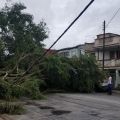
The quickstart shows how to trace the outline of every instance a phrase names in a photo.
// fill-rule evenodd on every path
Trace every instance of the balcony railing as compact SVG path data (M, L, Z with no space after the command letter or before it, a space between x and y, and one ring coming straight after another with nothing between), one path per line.
M105 60L104 62L104 66L107 67L120 67L120 58L119 60L113 59L111 60ZM102 60L101 60L97 62L99 63L98 64L102 67Z

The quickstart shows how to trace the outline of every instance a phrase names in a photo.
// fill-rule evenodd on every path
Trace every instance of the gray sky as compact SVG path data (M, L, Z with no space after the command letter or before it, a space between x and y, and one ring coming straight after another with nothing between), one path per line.
M34 20L37 24L42 18L46 22L50 32L49 34L49 38L43 42L46 44L46 48L50 47L50 46L66 28L73 20L83 9L91 0L11 0L12 2L16 2L18 1L25 4L26 7L27 5L27 8L26 12L30 13L34 16ZM83 15L73 26L60 40L60 41L52 48L57 49L74 46L80 44L82 44L86 42L93 42L96 37L97 34L102 33L102 25L104 20L106 20L107 23L120 6L120 0L95 0L95 1L88 9ZM120 34L120 12L119 12L107 29L106 32L108 32ZM0 0L0 5L2 5L3 6L6 0Z

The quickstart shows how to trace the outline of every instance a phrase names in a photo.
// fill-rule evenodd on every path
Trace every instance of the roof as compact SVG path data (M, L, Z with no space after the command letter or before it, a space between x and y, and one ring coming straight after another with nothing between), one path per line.
M111 33L104 33L107 34L108 34L116 36L120 36L119 34ZM104 34L98 34L97 36L102 35Z
M119 34L109 33L105 33L106 37L105 35L106 38L119 36L120 38L120 35ZM103 36L105 34L100 34L96 36L98 37L94 40L100 39L103 39ZM100 37L101 35L102 37ZM107 37L107 35L108 35L108 36Z
M57 50L58 51L68 50L80 47L84 47L84 44L81 44L76 46L64 48Z
M53 49L50 49L47 54L48 55L56 54L57 50ZM44 49L46 51L49 49Z

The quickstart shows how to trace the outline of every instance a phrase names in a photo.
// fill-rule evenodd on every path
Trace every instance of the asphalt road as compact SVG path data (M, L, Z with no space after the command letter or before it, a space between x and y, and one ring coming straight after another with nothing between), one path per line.
M120 95L115 95L109 96L105 94L51 94L53 95L49 95L47 100L37 101L28 101L26 106L25 106L27 110L26 114L22 115L15 116L11 116L9 117L13 120L120 120Z

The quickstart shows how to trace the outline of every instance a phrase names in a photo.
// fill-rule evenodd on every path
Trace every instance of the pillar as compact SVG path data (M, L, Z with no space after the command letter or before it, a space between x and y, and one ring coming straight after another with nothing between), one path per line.
M115 88L119 86L118 85L120 84L120 81L119 70L116 70L116 77Z

